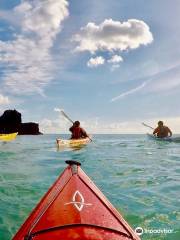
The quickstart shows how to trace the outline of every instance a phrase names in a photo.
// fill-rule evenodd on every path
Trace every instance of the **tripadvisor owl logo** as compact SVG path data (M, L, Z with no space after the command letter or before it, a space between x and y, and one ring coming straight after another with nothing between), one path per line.
M140 236L141 235L142 235L144 231L143 232L143 228L139 227L138 226L135 230L135 233Z
M162 229L149 229L145 228L143 229L142 227L138 227L134 230L137 235L141 236L143 234L168 234L173 233L174 230L172 229L164 229L166 228Z

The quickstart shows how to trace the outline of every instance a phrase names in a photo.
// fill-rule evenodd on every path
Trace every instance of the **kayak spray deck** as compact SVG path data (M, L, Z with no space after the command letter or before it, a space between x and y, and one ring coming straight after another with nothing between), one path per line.
M13 238L13 240L48 240L52 239L54 240L59 239L68 240L72 239L105 240L127 240L129 239L136 240L140 239L134 232L124 219L83 171L80 166L81 164L75 161L66 161L68 166L48 191Z

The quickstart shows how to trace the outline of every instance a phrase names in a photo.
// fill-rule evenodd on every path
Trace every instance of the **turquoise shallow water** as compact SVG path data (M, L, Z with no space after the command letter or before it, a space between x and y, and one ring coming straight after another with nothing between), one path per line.
M43 135L41 136L18 136L14 142L6 143L0 143L0 239L5 240L10 239L26 218L38 201L66 166L64 161L71 159L81 161L83 169L121 213L133 228L139 227L143 228L144 232L140 239L148 240L150 239L157 240L180 240L180 189L179 185L180 173L180 143L175 143L157 142L147 139L145 135L98 135L94 136L94 142L79 150L67 149L63 151L57 151L55 143L56 135ZM155 233L151 230L159 230L164 231L164 229L172 233Z

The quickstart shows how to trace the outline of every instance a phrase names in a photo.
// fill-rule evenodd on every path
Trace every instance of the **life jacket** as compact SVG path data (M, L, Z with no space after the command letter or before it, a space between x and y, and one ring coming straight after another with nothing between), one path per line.
M78 139L82 137L82 129L79 127L74 127L72 133L72 139Z

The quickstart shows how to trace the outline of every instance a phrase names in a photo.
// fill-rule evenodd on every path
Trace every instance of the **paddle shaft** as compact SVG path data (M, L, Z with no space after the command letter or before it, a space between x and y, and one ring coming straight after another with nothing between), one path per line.
M62 110L61 111L62 115L72 123L75 123L72 121L73 120L69 118L66 113ZM88 137L90 140L91 141L93 140L88 136Z
M62 110L61 111L62 115L72 123L75 123L71 120L73 119L71 119L66 115L68 114L64 114L66 113Z
M144 123L142 123L143 125L147 127L152 129L153 131L154 129L154 128Z

